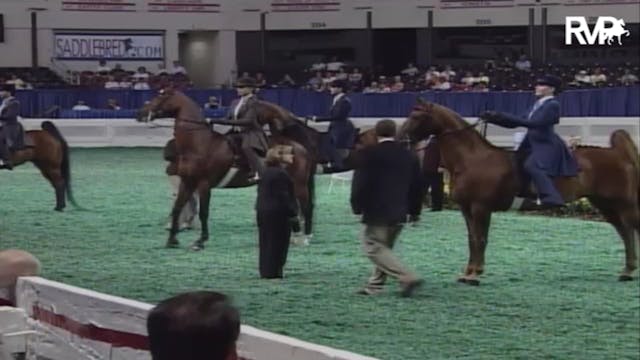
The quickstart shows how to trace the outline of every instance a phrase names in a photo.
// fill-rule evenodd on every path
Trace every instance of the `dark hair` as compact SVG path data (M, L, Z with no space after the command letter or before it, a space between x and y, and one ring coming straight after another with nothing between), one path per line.
M396 135L396 123L392 120L388 119L385 119L378 121L375 127L375 132L378 137L395 137Z
M199 291L181 294L165 300L152 309L147 319L147 328L151 355L153 360L177 360L181 359L200 360L225 360L233 350L240 333L240 316L238 311L232 306L229 298L224 294L208 291Z

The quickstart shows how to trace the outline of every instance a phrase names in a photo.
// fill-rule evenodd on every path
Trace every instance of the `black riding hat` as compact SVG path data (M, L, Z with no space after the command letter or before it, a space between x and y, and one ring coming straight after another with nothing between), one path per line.
M339 79L334 79L330 84L331 87L340 88L344 90L346 90L347 86L347 82L345 80Z
M249 88L255 88L256 86L256 81L254 78L250 77L242 77L237 80L235 86L236 88L240 88L244 87Z
M536 83L538 85L545 85L549 86L554 87L556 91L559 91L561 86L562 82L560 78L556 76L547 74L538 79Z

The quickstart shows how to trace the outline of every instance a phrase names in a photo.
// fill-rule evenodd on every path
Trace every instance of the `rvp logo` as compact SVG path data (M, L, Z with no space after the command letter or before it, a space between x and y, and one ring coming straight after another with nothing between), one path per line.
M585 17L579 16L567 16L565 24L565 45L573 45L572 41L574 37L580 45L604 45L605 43L610 46L615 37L619 45L622 45L621 36L630 36L630 32L625 29L625 23L623 19L618 19L608 16L602 16L598 18L593 31L590 30Z

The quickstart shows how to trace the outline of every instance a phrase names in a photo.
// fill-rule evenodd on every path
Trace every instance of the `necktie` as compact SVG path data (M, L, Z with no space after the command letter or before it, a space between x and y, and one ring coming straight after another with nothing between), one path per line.
M529 114L528 118L530 119L533 113L540 107L542 103L541 100L538 100L534 105L530 113Z

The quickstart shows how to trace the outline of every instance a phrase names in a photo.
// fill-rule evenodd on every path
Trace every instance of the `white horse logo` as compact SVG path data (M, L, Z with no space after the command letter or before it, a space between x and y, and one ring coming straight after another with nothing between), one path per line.
M613 26L602 30L605 39L608 45L611 45L612 41L614 41L614 37L617 37L618 44L622 46L621 39L622 35L630 36L630 32L625 29L625 23L623 19L617 19L613 22Z

